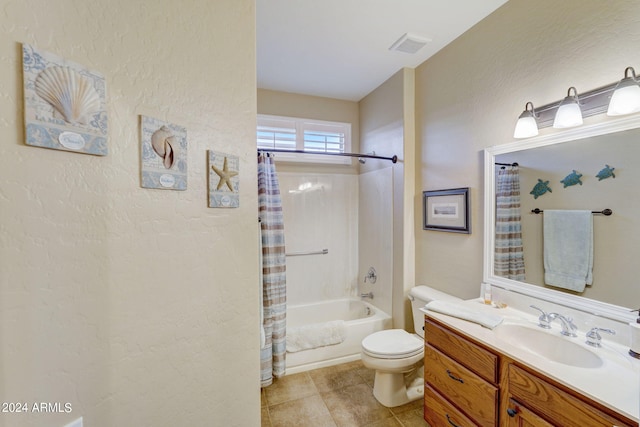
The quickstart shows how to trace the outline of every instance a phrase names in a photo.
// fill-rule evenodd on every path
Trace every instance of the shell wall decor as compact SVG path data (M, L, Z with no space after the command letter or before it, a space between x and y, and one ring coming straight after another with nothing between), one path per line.
M187 190L187 133L186 128L157 119L141 115L141 121L140 125L141 137L141 187L146 188L181 190Z
M108 125L106 107L106 88L104 75L50 53L39 50L27 44L22 44L23 60L26 145L97 155L108 155L107 140Z
M239 207L239 157L208 150L208 166L209 180L208 184L209 190L209 202L208 206L211 208L235 208Z

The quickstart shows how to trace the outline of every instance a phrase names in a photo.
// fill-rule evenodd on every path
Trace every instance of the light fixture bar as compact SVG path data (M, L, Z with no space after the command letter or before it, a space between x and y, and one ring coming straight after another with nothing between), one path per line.
M618 83L617 82L586 92L579 92L579 104L584 118L600 114L606 113L608 109L609 101ZM561 100L535 108L537 119L538 128L552 127L559 106L562 100Z

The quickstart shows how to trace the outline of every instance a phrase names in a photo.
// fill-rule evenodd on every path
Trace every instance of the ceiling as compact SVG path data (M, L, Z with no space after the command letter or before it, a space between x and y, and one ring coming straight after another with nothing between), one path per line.
M359 101L403 67L415 68L507 1L503 0L257 0L257 88L355 101ZM405 32L432 39L429 43L414 54L388 50Z

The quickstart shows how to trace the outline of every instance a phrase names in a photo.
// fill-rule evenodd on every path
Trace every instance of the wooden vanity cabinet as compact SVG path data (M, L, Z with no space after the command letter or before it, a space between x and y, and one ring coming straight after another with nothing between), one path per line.
M432 427L471 426L495 426L498 422L499 389L498 384L498 356L494 353L428 318L425 323L425 419Z
M442 323L425 316L425 349L424 372L425 382L424 419L433 427L501 426L506 427L595 427L603 426L638 427L635 422L528 367L523 365L467 336L452 330Z
M637 426L637 423L619 416L612 411L559 384L555 384L552 380L545 378L540 374L510 361L505 361L507 379L506 389L509 400L506 419L510 422L506 423L507 427L517 426L547 426L556 425L566 427L586 427Z

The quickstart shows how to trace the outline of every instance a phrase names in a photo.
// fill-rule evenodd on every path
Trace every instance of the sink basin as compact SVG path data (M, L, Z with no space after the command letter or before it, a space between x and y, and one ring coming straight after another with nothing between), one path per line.
M515 324L503 324L494 329L495 334L502 340L519 347L539 356L551 361L571 366L583 368L597 368L602 366L603 361L597 354L569 340L578 338L570 338L559 335L554 335L557 331L553 332L523 325Z

